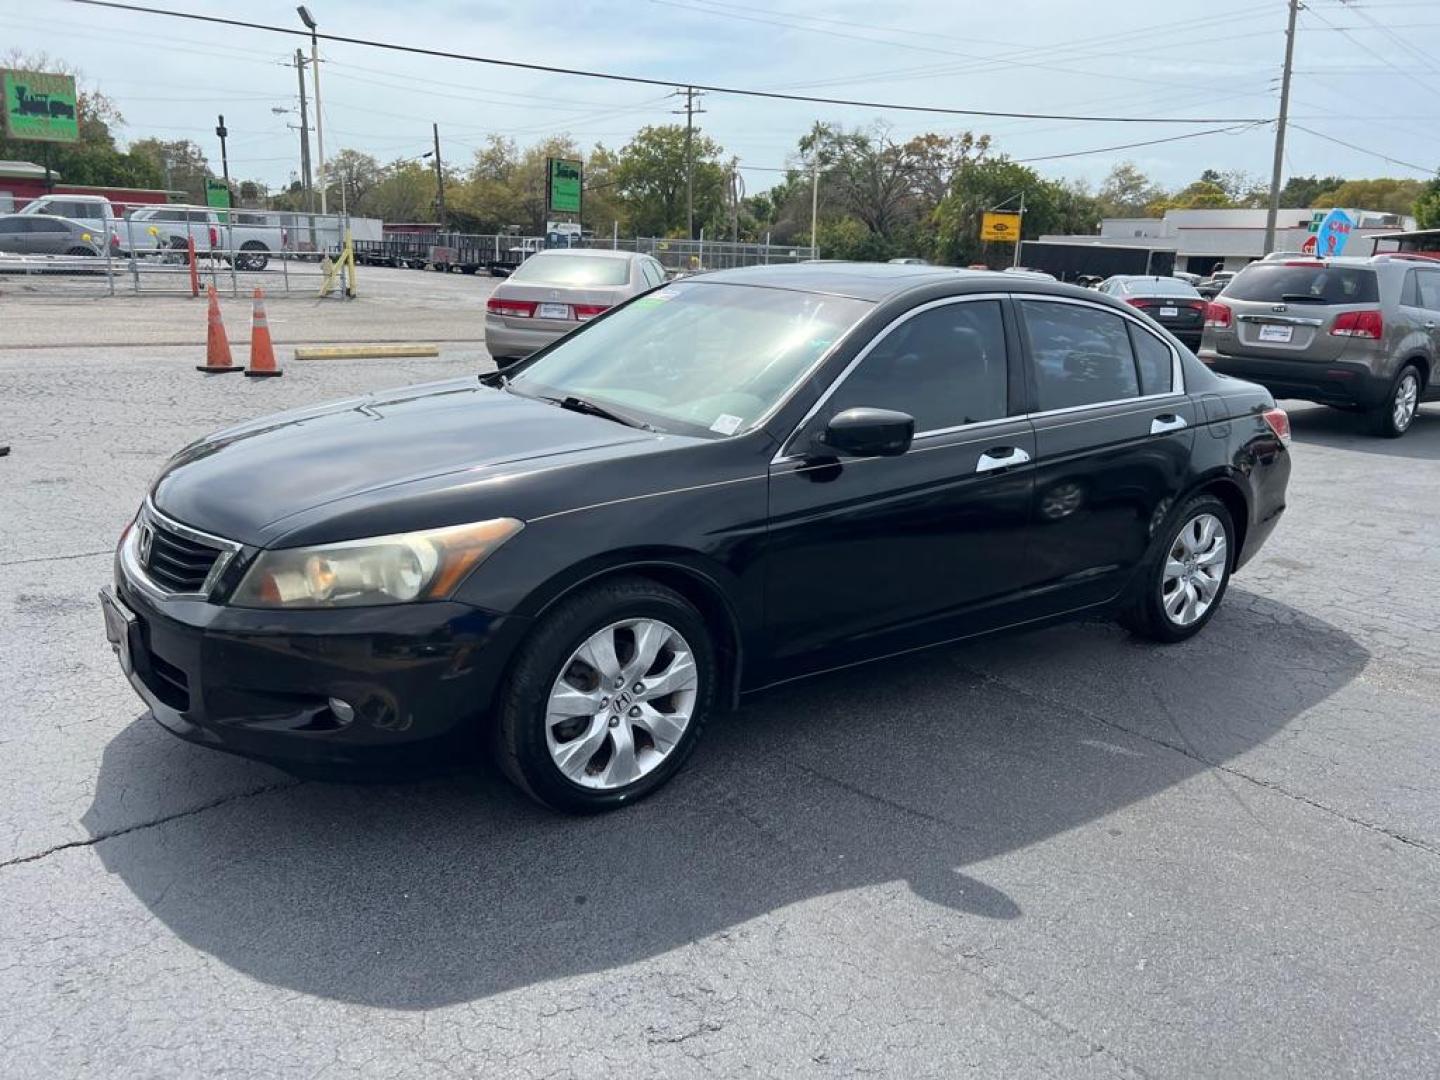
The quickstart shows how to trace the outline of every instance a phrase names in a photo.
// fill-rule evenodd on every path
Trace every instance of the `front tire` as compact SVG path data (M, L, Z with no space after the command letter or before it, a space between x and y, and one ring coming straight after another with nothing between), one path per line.
M614 809L647 796L672 778L693 750L713 705L717 683L715 652L709 629L696 609L677 592L645 578L627 577L594 585L565 600L542 619L519 652L499 698L497 734L500 765L510 779L539 802L566 813L593 813Z
M1384 404L1378 407L1373 414L1373 421L1376 434L1388 438L1398 438L1406 433L1413 423L1423 389L1423 381L1417 366L1408 363L1398 373Z
M1235 558L1235 529L1228 508L1212 495L1199 495L1187 501L1156 537L1134 583L1132 594L1119 616L1119 622L1136 635L1159 643L1177 643L1197 634L1214 615L1224 597Z

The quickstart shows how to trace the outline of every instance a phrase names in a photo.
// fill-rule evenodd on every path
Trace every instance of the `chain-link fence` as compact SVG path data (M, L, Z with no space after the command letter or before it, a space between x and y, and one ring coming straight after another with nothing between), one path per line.
M169 204L130 209L123 218L84 223L88 231L57 243L38 231L11 245L30 249L26 253L0 252L0 287L21 281L26 291L75 295L162 294L188 293L212 284L218 291L241 296L260 286L273 295L318 293L323 279L325 258L340 254L346 230L356 223L344 216L244 210L218 210L206 207ZM40 253L48 247L68 252L60 254ZM365 222L378 236L378 223ZM90 249L91 254L77 254L76 249ZM43 225L48 221L38 215L34 220Z
M792 263L814 259L817 255L809 245L777 245L765 242L714 241L702 238L694 240L639 237L635 238L591 237L583 240L581 246L592 248L612 248L651 255L670 271L682 273L781 263Z

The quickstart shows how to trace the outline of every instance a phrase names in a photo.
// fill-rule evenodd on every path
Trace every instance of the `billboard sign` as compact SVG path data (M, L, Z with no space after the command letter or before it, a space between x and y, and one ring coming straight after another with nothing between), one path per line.
M1324 217L1315 235L1315 254L1319 257L1338 256L1342 254L1354 227L1353 219L1342 209L1336 208L1329 211Z
M551 213L581 214L583 163L579 160L547 158L547 208Z
M3 130L5 135L16 140L51 142L75 142L79 139L76 90L74 76L10 70L0 70L0 86L4 97Z
M1017 212L985 211L982 218L981 241L1016 243L1021 235L1021 215Z

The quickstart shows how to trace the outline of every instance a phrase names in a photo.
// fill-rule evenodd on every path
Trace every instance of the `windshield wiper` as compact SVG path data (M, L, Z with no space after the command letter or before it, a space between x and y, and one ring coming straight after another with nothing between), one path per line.
M482 385L500 388L505 388L508 384L510 380L510 376L499 370L490 372L482 373L476 377Z
M562 398L552 397L542 397L541 399L555 404L564 409L605 419L628 426L654 432L654 427L640 420L617 413L608 408L590 400L572 395L568 395Z
M1325 304L1330 302L1324 297L1311 294L1301 294L1287 293L1282 295L1280 299L1284 302L1291 302Z

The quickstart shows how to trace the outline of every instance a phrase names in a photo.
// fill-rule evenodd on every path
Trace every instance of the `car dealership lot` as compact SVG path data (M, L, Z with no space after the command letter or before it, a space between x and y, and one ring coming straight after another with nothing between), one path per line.
M267 411L489 368L479 345L484 279L375 270L354 306L293 300L271 305L284 379L208 379L192 371L202 348L139 342L200 341L204 315L193 301L167 301L168 322L133 315L148 300L48 306L48 320L77 326L75 347L0 349L0 494L0 747L0 1054L6 1075L602 1075L1003 1075L1434 1075L1440 1058L1433 973L1440 965L1439 636L1432 496L1440 479L1440 408L1425 408L1404 440L1372 440L1354 417L1297 404L1290 513L1203 635L1173 649L1136 643L1110 624L1089 623L932 652L787 686L714 723L688 769L651 800L612 816L568 820L536 808L485 769L360 785L306 780L181 743L146 718L105 644L96 600L116 537L167 453L200 433ZM439 360L291 362L285 341L440 340ZM226 308L232 339L245 338L243 302Z

